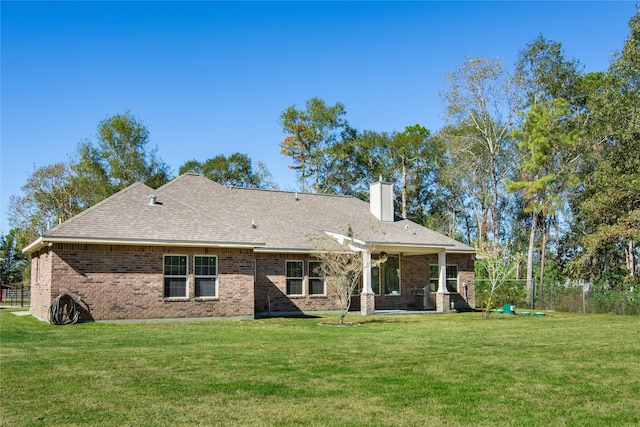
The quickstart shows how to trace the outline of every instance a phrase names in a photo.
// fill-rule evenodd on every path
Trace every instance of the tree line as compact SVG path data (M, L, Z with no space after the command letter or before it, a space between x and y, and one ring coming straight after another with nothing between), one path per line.
M629 20L630 33L606 72L585 72L578 59L567 57L561 43L538 36L518 52L516 64L509 68L496 58L467 58L459 67L446 74L441 99L446 115L444 127L433 132L419 124L410 124L401 131L359 130L349 124L345 107L340 101L331 106L318 96L306 101L304 107L288 106L278 120L285 136L278 147L295 171L301 191L350 195L367 200L369 183L380 178L395 183L397 210L400 215L478 248L501 246L519 264L514 275L527 281L526 302L533 303L535 282L542 297L546 281L589 283L592 288L614 294L638 306L640 213L640 12ZM12 241L19 247L31 241L45 229L76 214L138 180L154 188L171 180L170 168L157 157L157 148L149 148L149 133L143 123L129 112L108 117L98 125L96 142L83 141L68 161L37 168L23 187L23 196L12 196L9 209ZM263 188L277 188L266 166L241 153L185 162L178 173L195 172L227 185Z

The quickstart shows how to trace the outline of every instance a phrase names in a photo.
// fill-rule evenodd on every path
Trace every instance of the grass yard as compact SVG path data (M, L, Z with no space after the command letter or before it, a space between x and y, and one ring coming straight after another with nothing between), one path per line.
M431 426L486 425L535 426L558 425L573 426L640 425L640 317L551 313L543 318L496 315L492 320L483 320L480 313L441 315L384 316L363 318L353 313L346 320L362 320L362 327L343 328L321 325L322 318L134 324L89 324L55 326L0 310L1 346L0 426L169 426L184 425L295 426Z

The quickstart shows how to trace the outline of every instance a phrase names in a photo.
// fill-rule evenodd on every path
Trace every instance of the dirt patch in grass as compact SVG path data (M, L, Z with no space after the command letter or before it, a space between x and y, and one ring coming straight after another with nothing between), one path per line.
M362 323L356 322L346 322L342 323L338 322L319 322L320 325L324 326L345 327L360 327Z

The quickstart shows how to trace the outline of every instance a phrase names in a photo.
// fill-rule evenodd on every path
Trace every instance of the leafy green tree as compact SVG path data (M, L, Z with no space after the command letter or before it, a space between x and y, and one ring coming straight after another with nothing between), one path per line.
M75 173L74 184L86 198L85 205L87 207L136 182L142 182L154 188L161 186L169 180L170 174L169 167L157 157L157 147L149 150L149 132L144 124L127 111L123 114L116 114L105 119L98 125L97 140L97 147L89 141L81 143L78 148L78 159L72 168Z
M600 139L602 143L594 153L594 160L584 174L582 191L574 201L575 217L574 232L580 236L578 242L582 249L575 249L573 271L590 279L601 277L621 277L610 274L621 268L627 271L624 279L607 281L607 287L631 289L639 283L637 261L640 256L640 250L637 243L640 238L640 42L640 11L629 20L630 33L621 52L615 57L599 88L589 99L592 124L590 131L592 138Z
M447 113L447 125L442 132L447 132L449 168L455 168L455 173L466 178L466 197L472 197L476 206L477 240L484 241L491 237L495 245L500 242L503 225L502 220L504 206L507 202L503 184L513 166L513 144L511 133L517 119L520 103L520 97L514 78L504 70L501 62L497 59L483 58L468 58L458 69L447 74L445 78L446 88L441 94Z
M36 169L22 188L23 196L11 196L9 210L9 223L17 230L16 237L19 247L23 246L34 240L48 228L75 215L83 209L82 202L73 183L70 167L65 163L60 162L48 166L44 166Z
M353 131L352 135L333 145L327 151L327 157L330 161L325 181L327 186L334 193L352 195L366 200L369 195L369 183L381 178L399 184L396 188L398 209L402 216L424 224L429 219L432 197L438 191L435 187L435 179L443 151L430 137L430 132L423 126L416 124L405 128L404 132L379 132L368 130L360 132Z
M435 163L434 151L430 150L428 144L430 133L426 128L418 124L411 126L407 126L404 131L394 135L389 148L389 154L394 175L398 177L401 187L401 214L403 218L408 218L408 200L410 192L414 193L419 192L419 179L421 178L423 182L431 172ZM414 197L413 202L419 201L418 197Z
M485 276L488 283L487 295L482 299L482 306L484 318L489 318L495 303L496 291L504 285L508 280L513 279L519 260L513 256L511 252L507 248L489 243L485 242L478 245L477 251L479 258L478 263Z
M29 264L27 258L23 255L18 246L17 237L20 231L16 229L12 229L9 234L1 236L0 241L0 283L5 284L13 284L21 282L23 279L23 273Z
M581 137L589 117L586 105L591 88L590 77L582 77L582 67L578 60L567 58L561 43L550 40L540 35L519 52L515 73L516 79L525 98L522 106L525 122L513 133L520 141L520 166L510 185L510 190L519 191L524 212L529 218L517 214L520 224L527 225L530 231L527 253L527 273L528 301L533 305L533 276L535 269L533 263L535 244L539 240L539 298L543 297L545 264L550 228L556 224L556 212L564 216L567 211L566 207L570 192L577 184L576 174L583 168L590 139Z
M483 203L487 182L479 178L481 174L475 163L476 155L472 153L465 155L456 155L458 143L463 140L465 134L470 131L464 127L446 126L434 135L431 141L436 141L435 145L443 149L444 153L441 157L441 164L437 171L436 180L431 197L433 201L431 212L431 221L439 221L429 227L440 231L445 234L470 244L477 240L477 236L486 236L486 225L488 214L487 205Z
M569 104L561 98L532 105L520 130L514 130L514 137L520 142L519 146L522 156L519 179L508 184L506 189L522 192L525 213L531 213L531 225L527 261L527 277L528 300L533 309L533 263L536 229L542 225L541 265L540 296L543 296L544 264L544 256L547 238L546 220L560 208L569 193L578 183L577 176L580 154L578 149L580 133L571 123L572 117Z
M539 103L561 98L573 106L578 105L584 105L585 99L581 85L582 68L578 60L566 58L564 50L561 43L546 39L542 34L526 45L525 49L519 51L515 72L516 80L524 93L526 105L530 106Z
M327 151L328 164L325 185L329 192L344 195L350 195L365 200L369 198L369 183L378 180L380 176L390 180L388 175L391 168L390 159L388 155L388 149L391 145L393 134L386 132L379 132L368 130L360 132L350 128L349 136L333 144Z
M346 112L343 104L339 102L332 106L327 106L324 100L316 97L306 101L304 110L299 110L293 105L285 109L279 119L284 133L288 135L281 143L281 153L292 158L293 164L289 167L297 171L301 186L301 191L311 191L320 192L325 190L325 176L329 162L326 157L328 148L340 140L343 132L348 129L348 123L345 118ZM313 184L309 185L307 182L311 177Z
M34 240L48 228L68 219L136 181L140 181L155 188L167 182L169 177L169 167L159 160L155 154L156 150L147 151L148 139L148 131L140 121L128 112L107 118L98 125L98 145L94 146L90 141L79 144L76 158L69 163L61 162L37 168L22 188L23 195L10 197L9 218L10 225L19 230L16 236L19 247L23 246Z
M272 180L271 175L264 164L258 161L257 170L254 170L251 160L248 155L236 152L227 157L221 154L202 162L195 160L188 161L180 167L179 172L181 174L189 172L197 173L223 185L251 188L275 188L276 184Z

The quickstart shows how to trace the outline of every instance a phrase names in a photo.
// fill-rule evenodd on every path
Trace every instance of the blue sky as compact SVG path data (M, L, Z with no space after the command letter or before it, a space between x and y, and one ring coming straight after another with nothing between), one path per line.
M605 71L613 53L621 49L628 32L627 22L636 10L635 1L579 2L278 2L19 2L1 1L1 75L0 232L9 232L7 214L9 195L17 195L34 168L69 159L80 141L94 140L98 123L110 115L130 111L149 128L151 146L157 146L160 158L171 166L175 175L184 161L240 152L265 163L282 189L297 189L295 175L288 167L290 161L279 153L279 143L285 136L277 121L284 108L294 104L303 109L305 100L318 96L330 104L343 102L350 124L359 130L398 131L418 122L434 132L442 126L443 107L439 99L444 74L455 69L466 57L483 56L498 57L511 69L519 50L540 34L563 44L567 56L580 60L586 71Z

